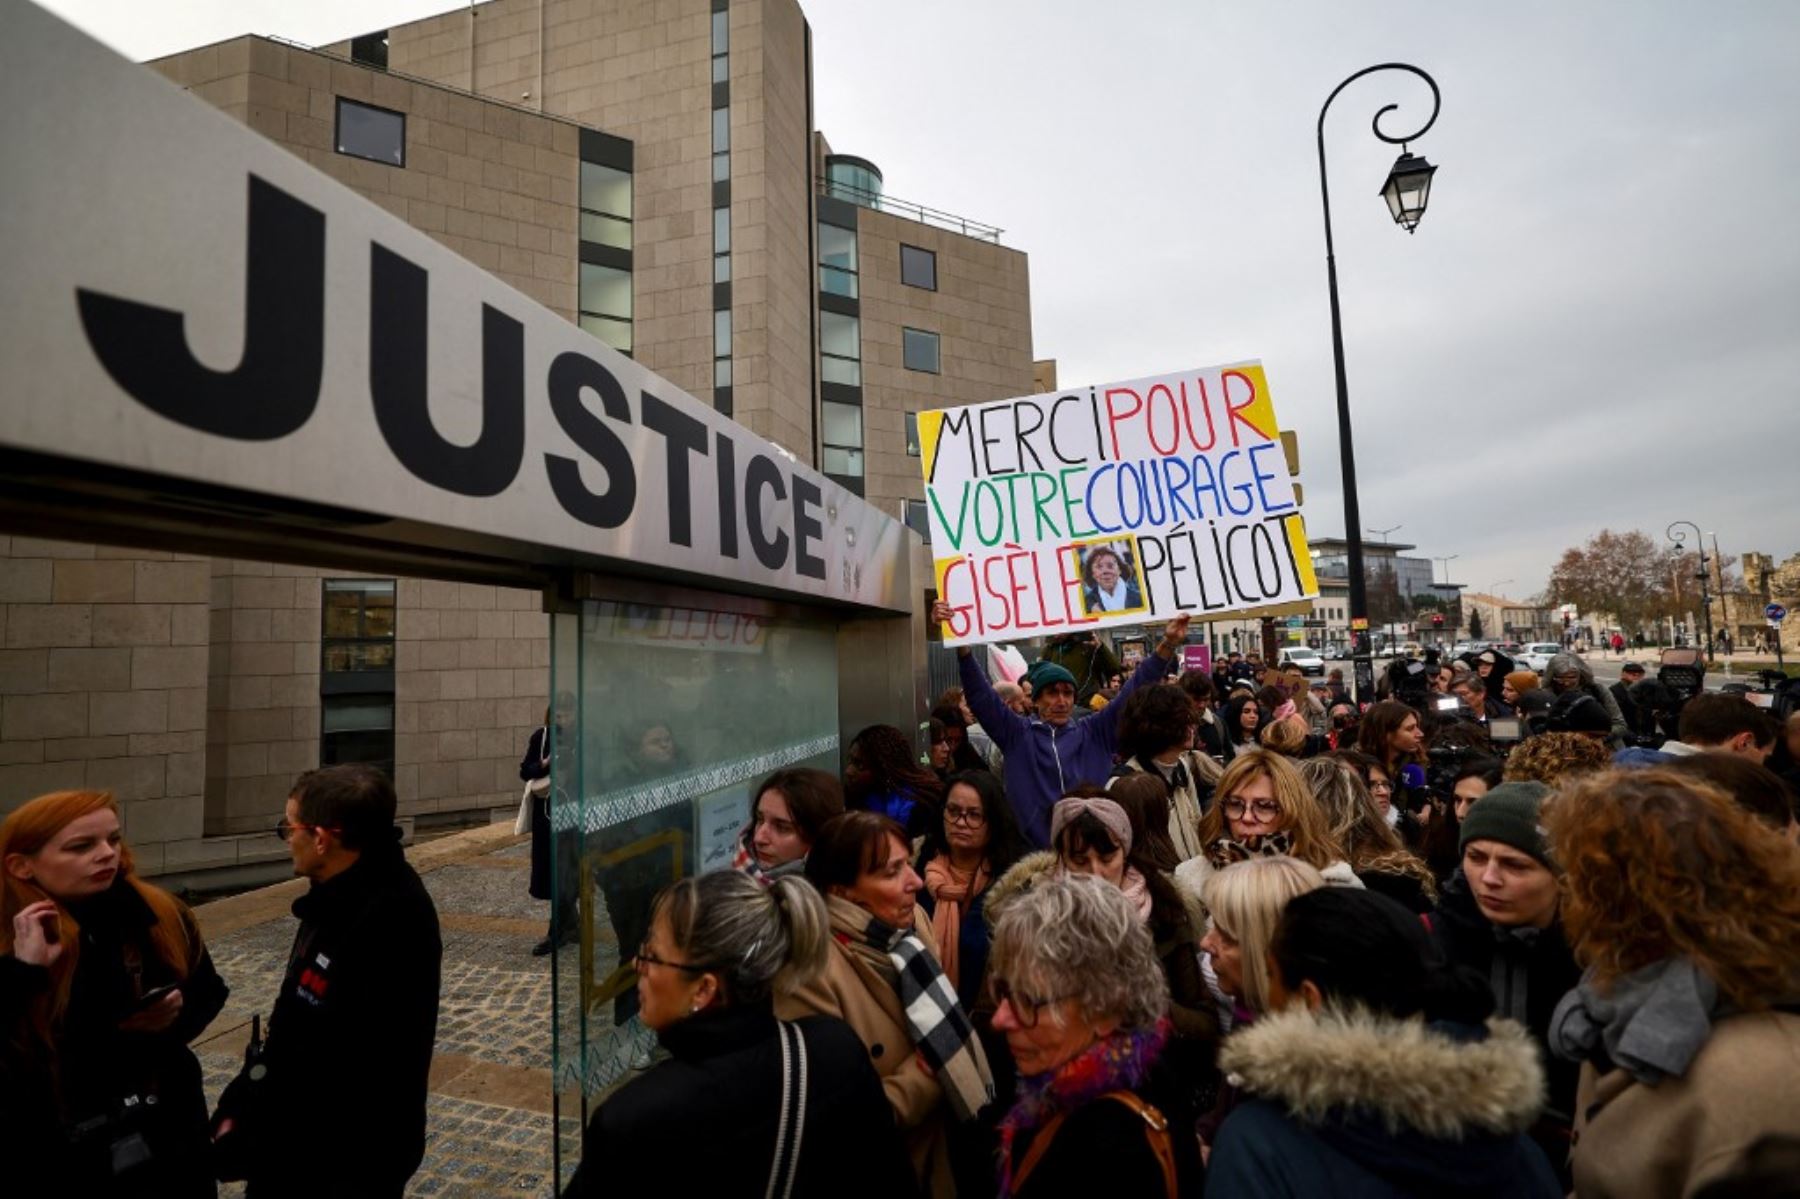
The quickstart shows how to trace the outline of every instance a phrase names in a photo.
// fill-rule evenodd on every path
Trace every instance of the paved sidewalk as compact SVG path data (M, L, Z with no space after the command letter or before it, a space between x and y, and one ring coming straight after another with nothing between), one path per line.
M454 1197L552 1196L551 959L530 956L530 948L544 933L548 905L528 898L529 845L505 824L458 833L408 850L437 906L444 940L442 995L429 1103L426 1158L407 1190L407 1195ZM270 1011L296 927L288 907L306 886L295 880L203 905L196 910L217 968L232 990L227 1006L195 1047L205 1072L210 1103L239 1068L252 1014ZM242 1186L230 1186L222 1194L241 1195Z

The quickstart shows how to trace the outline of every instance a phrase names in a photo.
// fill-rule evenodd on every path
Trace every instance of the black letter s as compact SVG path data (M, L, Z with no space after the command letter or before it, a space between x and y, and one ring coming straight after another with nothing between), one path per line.
M84 331L99 361L118 385L148 408L189 428L251 442L282 438L303 426L316 407L324 369L324 214L252 174L248 184L244 346L238 367L226 373L198 364L187 345L183 313L78 287L77 300Z
M630 408L620 383L599 363L573 351L560 354L552 363L548 377L548 394L552 411L564 432L603 467L609 480L606 492L596 495L583 484L576 460L546 453L546 473L556 499L571 516L598 528L616 528L630 518L635 505L636 483L634 466L626 446L605 423L582 404L582 389L595 391L607 416L629 425Z

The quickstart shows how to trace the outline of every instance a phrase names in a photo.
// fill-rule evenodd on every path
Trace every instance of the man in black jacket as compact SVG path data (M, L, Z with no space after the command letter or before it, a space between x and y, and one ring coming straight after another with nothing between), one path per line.
M394 787L383 772L366 765L342 765L311 772L297 782L280 830L288 842L297 874L311 879L311 890L292 904L300 924L273 1012L263 1061L268 1070L253 1112L242 1112L250 1139L250 1199L298 1195L399 1196L424 1155L427 1084L438 1014L442 945L436 908L399 846ZM236 1119L231 1091L221 1101L221 1117Z

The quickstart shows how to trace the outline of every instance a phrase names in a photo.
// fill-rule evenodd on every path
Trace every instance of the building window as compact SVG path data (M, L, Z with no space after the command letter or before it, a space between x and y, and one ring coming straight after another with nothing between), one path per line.
M728 107L719 107L712 110L712 138L713 160L712 181L718 182L730 179L729 162L730 136L730 112Z
M353 62L366 65L385 71L388 67L389 55L388 30L383 30L353 38L351 44L351 58Z
M906 369L936 374L940 372L939 338L936 333L910 328L903 328L903 360Z
M863 443L862 410L858 405L827 401L821 403L821 430L824 453L823 468L827 474L859 477L864 473L863 460Z
M820 311L821 376L824 382L857 387L861 387L860 358L860 326L858 318L828 311Z
M731 345L732 341L732 317L730 309L721 309L714 312L714 388L730 387L732 383Z
M583 160L580 166L580 236L583 241L628 250L632 247L632 175L628 172Z
M926 501L909 499L905 503L905 512L904 523L919 534L927 545L931 544L931 535Z
M632 353L632 276L629 271L585 262L580 264L580 327L622 353Z
M713 83L728 82L729 21L727 11L716 11L711 14L711 40L712 70L711 79Z
M918 418L916 413L908 412L905 416L905 429L906 455L918 458L921 454L918 426Z
M856 231L825 223L819 225L820 265L820 292L852 299L858 298L857 237Z
M394 753L395 583L393 579L325 579L322 598L321 718L320 765L356 762L372 764L392 774Z
M936 257L934 252L903 244L900 248L901 278L904 285L935 291L937 287L936 266Z
M337 97L335 146L338 153L400 167L405 166L405 114Z
M713 210L714 283L730 282L731 276L730 258L731 240L730 207L718 207Z

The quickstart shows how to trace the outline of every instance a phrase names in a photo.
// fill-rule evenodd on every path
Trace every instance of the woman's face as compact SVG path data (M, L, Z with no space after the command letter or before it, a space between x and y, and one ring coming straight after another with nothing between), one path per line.
M1255 775L1239 784L1233 792L1220 801L1232 836L1237 841L1279 833L1285 826L1288 818L1276 798L1273 780L1267 775Z
M705 973L683 967L693 965L674 944L665 915L658 912L634 964L638 974L637 991L643 1023L653 1030L662 1030L689 1016L710 999L716 986Z
M121 865L122 839L118 815L109 809L96 810L69 822L33 855L9 855L5 867L13 877L33 883L54 899L65 903L101 893L113 885Z
M1379 769L1371 769L1367 785L1374 803L1385 819L1392 806L1392 782L1386 773Z
M770 869L804 857L810 851L810 843L794 821L785 794L772 788L763 792L756 804L752 844L759 866Z
M860 746L853 744L848 752L844 772L844 783L853 788L865 787L873 783L873 771L868 765L866 755Z
M1090 564L1092 573L1096 583L1103 590L1111 591L1116 585L1120 577L1120 565L1118 560L1112 553L1101 553L1092 558Z
M949 790L944 809L944 828L947 842L953 850L978 853L986 849L989 842L990 833L980 796L973 787L966 783L957 783Z
M1242 708L1240 714L1240 729L1246 733L1254 733L1259 725L1260 717L1257 705L1253 703L1245 703Z
M874 869L863 871L853 887L836 889L845 897L867 910L878 919L892 927L903 929L912 928L915 897L923 883L909 864L909 847L897 837L890 837L885 857Z
M929 758L930 764L934 770L941 771L947 770L953 754L953 748L947 731L945 736L940 739L931 742L929 748Z
M1110 853L1102 854L1095 846L1087 845L1078 850L1066 846L1059 851L1059 857L1064 869L1071 873L1091 875L1100 878L1117 887L1122 888L1127 867L1125 851L1116 844Z
M1499 841L1473 840L1465 847L1462 861L1463 871L1482 914L1494 924L1506 927L1547 927L1555 916L1558 900L1558 886L1554 873L1530 856Z
M1239 942L1225 933L1213 922L1209 921L1207 934L1200 943L1200 947L1211 955L1213 968L1221 990L1235 999L1242 998L1242 952Z
M1486 794L1489 788L1485 780L1479 777L1469 777L1457 781L1454 785L1455 809L1456 818L1460 822L1466 819L1470 808L1474 802Z
M1388 749L1391 754L1413 755L1419 751L1422 740L1417 716L1408 715L1398 728L1388 736Z
M675 757L675 744L671 730L666 726L658 725L646 730L640 739L639 756L643 761L654 764L665 765L673 762Z
M1008 986L1003 980L993 980L998 1000L991 1027L1003 1032L1020 1074L1026 1077L1042 1076L1069 1062L1116 1028L1116 1021L1091 1021L1072 1000L1032 995Z
M1512 685L1510 681L1503 680L1501 691L1502 700L1510 706L1517 704L1520 694Z

